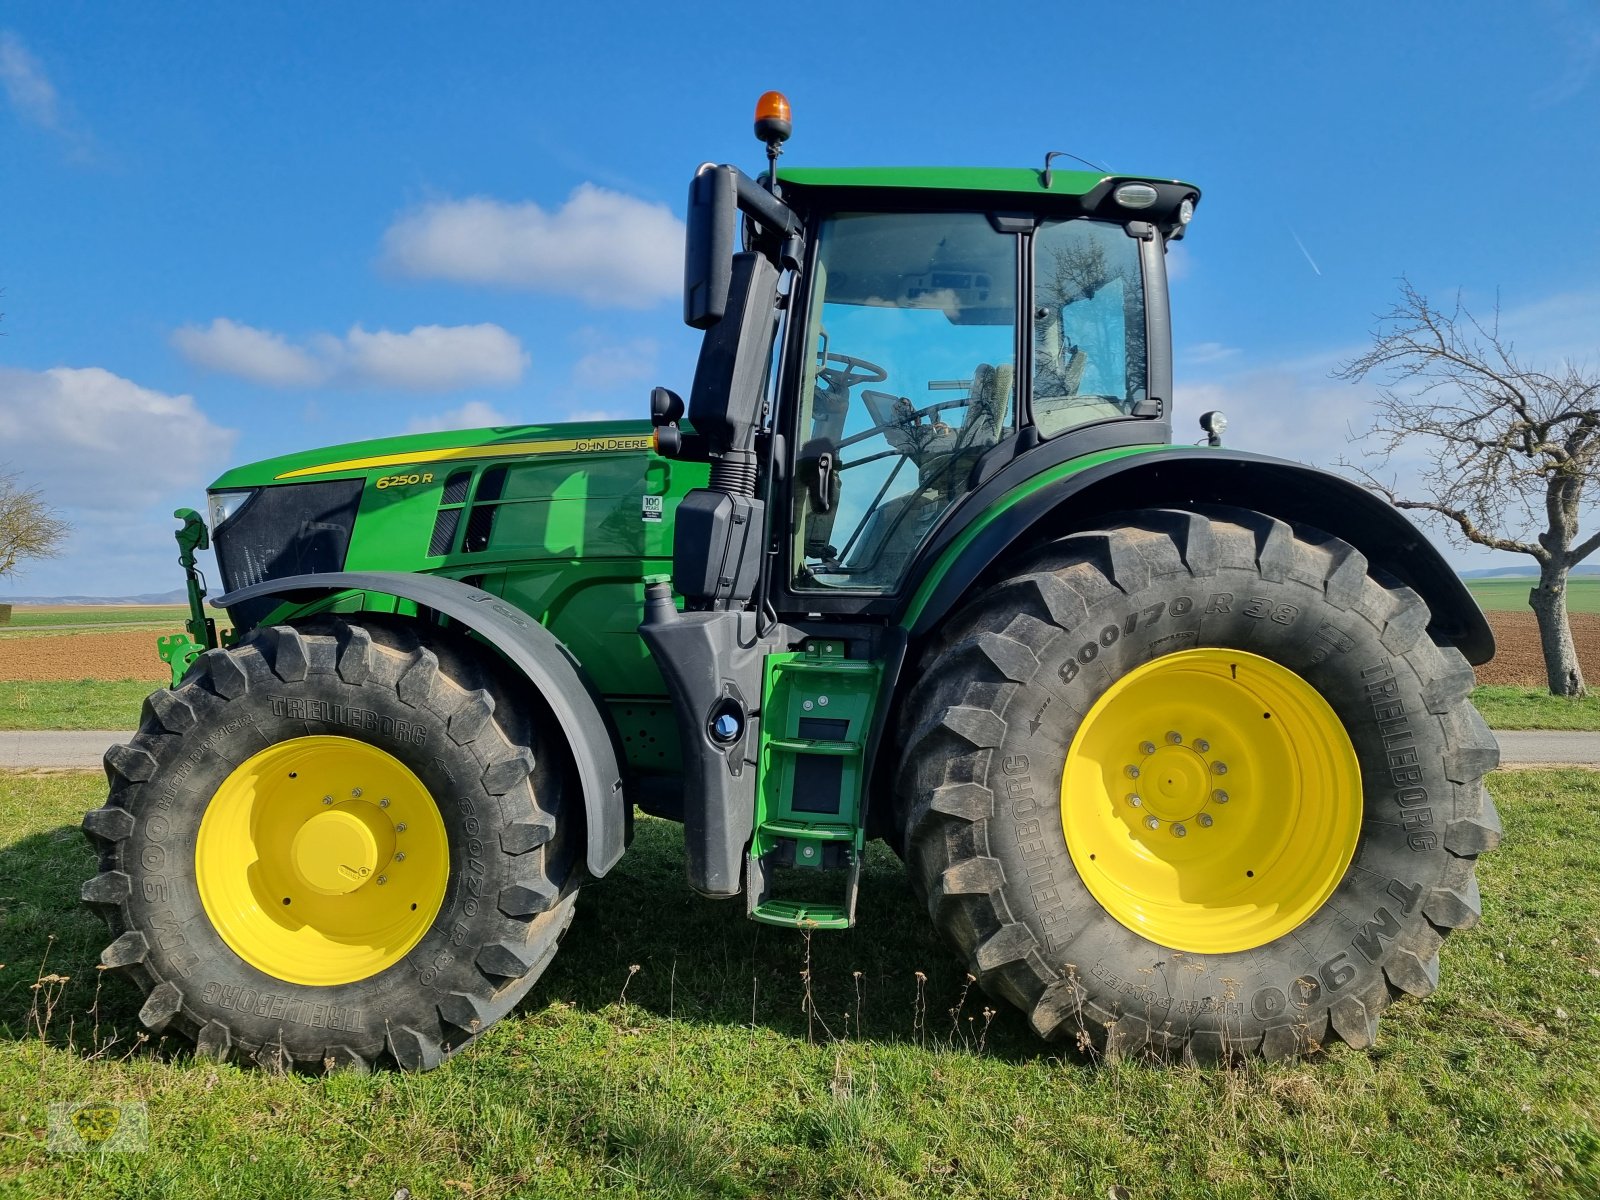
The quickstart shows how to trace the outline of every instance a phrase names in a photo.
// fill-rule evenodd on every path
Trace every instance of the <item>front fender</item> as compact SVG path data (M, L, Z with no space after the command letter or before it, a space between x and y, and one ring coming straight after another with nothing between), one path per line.
M1241 451L1166 446L1085 465L1065 462L987 502L964 527L950 530L930 548L931 563L898 619L914 639L934 629L1015 548L1092 527L1102 514L1140 509L1218 504L1254 509L1288 522L1311 526L1345 540L1363 553L1372 566L1384 570L1421 595L1432 613L1430 631L1458 648L1474 666L1488 661L1495 654L1492 630L1464 584L1417 527L1399 511L1365 489L1340 476L1305 465Z
M555 715L576 765L586 818L587 869L593 877L602 877L621 858L626 842L627 809L617 751L610 729L610 722L576 659L550 631L500 598L447 577L411 573L374 571L318 573L271 580L220 596L212 603L223 608L265 597L302 600L348 591L366 591L408 600L445 615L486 640L534 686Z

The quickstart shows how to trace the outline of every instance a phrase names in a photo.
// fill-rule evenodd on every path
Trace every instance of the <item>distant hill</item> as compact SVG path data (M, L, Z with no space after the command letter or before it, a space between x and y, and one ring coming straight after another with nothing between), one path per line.
M1506 567L1458 572L1458 576L1463 579L1518 578L1537 579L1538 573L1534 567L1512 566ZM1600 565L1584 564L1573 568L1569 574L1573 576L1593 576L1600 575Z
M0 596L0 603L19 605L121 606L143 605L170 605L187 603L186 589L180 588L167 592L118 597L88 596Z

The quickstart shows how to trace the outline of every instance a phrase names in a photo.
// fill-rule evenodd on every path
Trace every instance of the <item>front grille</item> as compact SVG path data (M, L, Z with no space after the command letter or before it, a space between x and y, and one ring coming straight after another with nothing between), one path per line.
M344 565L364 481L359 479L271 486L263 488L212 534L224 587L230 592L268 580L296 575L339 571ZM234 607L230 614L239 626L253 625L275 607L278 601L266 598Z

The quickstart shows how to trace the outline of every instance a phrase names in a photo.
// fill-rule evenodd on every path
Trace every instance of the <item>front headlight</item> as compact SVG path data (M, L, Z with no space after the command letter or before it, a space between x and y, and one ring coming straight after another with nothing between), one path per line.
M221 491L208 493L208 514L210 531L214 535L219 527L242 508L245 503L256 494L256 489Z

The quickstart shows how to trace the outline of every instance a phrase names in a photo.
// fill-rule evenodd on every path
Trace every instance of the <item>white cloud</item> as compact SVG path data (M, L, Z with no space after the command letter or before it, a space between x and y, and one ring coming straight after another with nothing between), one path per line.
M1228 346L1222 343L1212 341L1198 343L1185 348L1181 353L1183 359L1188 363L1195 365L1210 365L1224 361L1235 356L1240 352L1238 348Z
M1559 105L1583 92L1600 71L1600 19L1586 7L1563 2L1545 6L1548 15L1553 18L1554 30L1565 60L1560 74L1555 74L1531 97L1531 107L1536 110Z
M207 327L185 326L172 333L173 346L188 360L208 369L277 387L335 386L344 388L373 386L423 392L443 392L470 386L504 386L518 383L529 360L518 339L498 325L418 326L404 333L387 330L369 331L356 324L342 337L316 333L303 345L295 345L282 335L218 317Z
M324 365L303 349L290 345L282 335L257 329L219 316L206 329L188 325L173 332L171 340L174 346L189 361L208 369L279 387L308 386L324 381L327 373Z
M182 582L174 564L171 511L178 504L194 506L204 501L201 490L227 463L237 432L214 424L189 395L172 395L149 389L100 368L58 368L36 371L0 367L0 458L67 518L73 528L62 558L30 564L26 573L0 584L11 593L123 595L172 589Z
M56 132L63 131L58 94L39 60L29 52L16 35L4 30L0 35L0 83L11 106L21 118L41 127Z
M516 422L498 409L482 401L474 400L454 409L440 413L411 419L405 427L405 433L425 433L461 429L508 426Z
M70 106L64 102L41 61L29 51L18 36L10 31L0 30L0 92L18 120L49 132L65 143L69 159L80 165L92 165L98 155L92 138L73 117Z
M1168 243L1166 255L1166 272L1169 283L1176 283L1185 279L1190 275L1192 267L1192 253L1181 240Z
M383 260L391 269L413 277L522 288L574 296L591 305L646 309L680 291L685 227L668 208L585 182L573 191L561 208L551 212L532 202L510 203L487 197L432 202L399 217L384 234Z
M422 391L446 391L473 385L507 386L518 382L529 360L518 339L498 325L486 323L467 326L417 326L407 334L383 330L370 333L355 325L344 339L342 362L336 350L329 356L339 363L339 372L363 383Z
M585 328L578 336L578 342L588 350L572 366L572 381L577 388L589 390L606 390L649 379L656 373L659 348L657 341L648 337L613 341L600 331Z
M214 425L187 394L174 396L143 387L103 369L59 367L40 372L0 367L0 442L6 460L51 492L54 503L111 513L150 503L176 486L205 483L230 450L236 433Z

